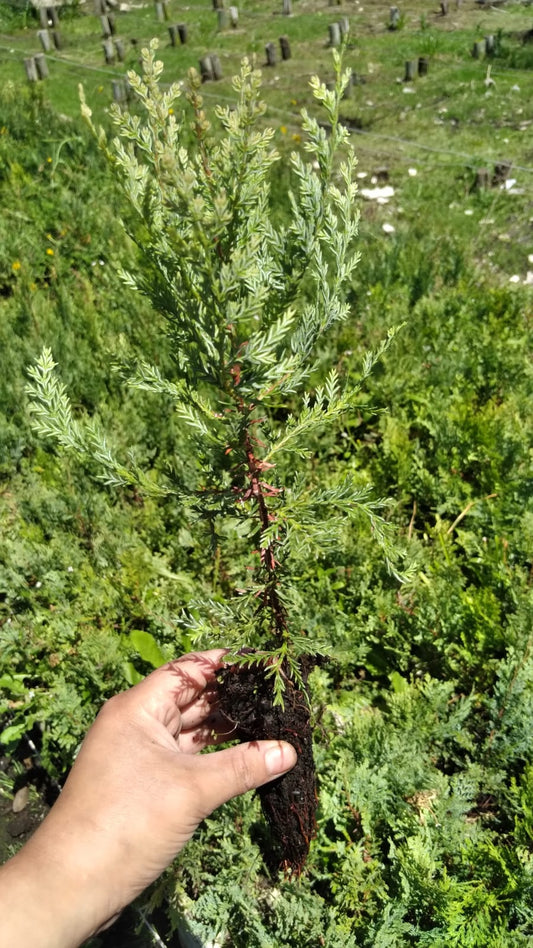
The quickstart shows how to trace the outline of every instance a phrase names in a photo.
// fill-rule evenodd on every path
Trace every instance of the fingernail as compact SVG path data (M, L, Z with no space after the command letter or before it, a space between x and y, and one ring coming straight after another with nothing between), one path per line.
M265 752L265 763L267 771L272 777L283 773L290 769L296 762L296 753L293 747L289 744L284 742L274 745Z

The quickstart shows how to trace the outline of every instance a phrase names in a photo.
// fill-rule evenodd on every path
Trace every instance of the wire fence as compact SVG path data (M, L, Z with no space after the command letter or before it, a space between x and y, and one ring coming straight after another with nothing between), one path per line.
M369 128L350 128L350 132L357 141L357 150L373 152L375 144L400 146L403 151L402 157L407 161L420 162L423 158L426 166L428 156L435 156L459 167L494 163L494 155L464 152L436 145L427 144L414 139L388 134ZM46 52L46 60L73 73L79 79L84 74L97 74L106 77L109 81L125 79L124 68L114 68L108 64L100 66L71 59L62 54ZM298 134L300 130L300 121L298 112L280 108L273 105L268 105L266 118L279 116L288 133ZM26 49L22 49L14 37L0 34L0 52L6 53L24 65ZM219 92L210 92L204 87L201 93L206 99L216 101L222 104L233 104L234 99ZM508 74L516 75L516 70L507 69L503 66L491 64L493 82ZM513 171L528 175L533 173L533 167L512 162ZM297 75L291 72L291 83L305 83L311 77L308 73ZM417 106L421 110L436 109L444 99ZM380 121L384 121L394 106L388 108L381 106ZM187 11L207 12L205 6L188 5ZM255 11L245 11L245 16L258 19L265 15ZM139 40L139 46L150 40ZM442 165L441 161L432 167Z

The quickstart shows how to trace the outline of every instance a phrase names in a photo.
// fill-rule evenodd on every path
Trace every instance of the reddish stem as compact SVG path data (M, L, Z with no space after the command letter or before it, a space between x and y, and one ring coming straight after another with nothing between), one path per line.
M266 496L272 496L279 493L279 489L265 483L261 478L264 466L260 459L255 456L253 445L248 428L245 435L244 446L247 460L249 488L246 493L249 497L253 497L257 505L262 532L269 528L273 518L268 510ZM270 607L274 620L274 628L276 636L281 638L286 634L287 628L286 613L278 594L276 569L278 565L275 556L275 543L271 540L266 547L261 550L261 562L267 572L267 580L264 591L263 600L264 607Z

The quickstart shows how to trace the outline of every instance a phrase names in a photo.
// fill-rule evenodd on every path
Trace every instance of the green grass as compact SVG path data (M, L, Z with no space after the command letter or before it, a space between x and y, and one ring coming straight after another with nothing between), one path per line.
M331 7L323 0L294 0L292 17L280 16L277 1L249 0L240 4L239 28L217 32L217 15L208 2L184 9L176 0L168 0L169 23L185 22L189 31L188 45L171 48L165 23L157 22L154 4L116 15L117 35L125 42L126 62L104 66L100 22L89 3L79 16L68 15L60 25L65 47L49 57L50 74L41 91L57 111L74 118L79 112L77 86L81 81L97 120L106 122L106 111L112 99L111 80L138 66L139 49L154 36L159 36L168 81L183 79L207 51L219 54L225 79L204 86L206 107L232 98L231 80L243 55L254 56L259 67L265 64L264 44L287 34L292 45L292 59L264 69L264 93L268 106L266 121L276 129L278 148L293 148L299 134L299 108L312 105L308 82L314 72L327 79L331 76L331 55L328 45L328 24L342 15L349 16L351 31L345 62L361 78L343 107L345 118L358 127L354 140L361 170L370 177L379 166L387 166L396 195L387 207L363 206L369 229L391 224L401 231L424 216L428 226L459 235L477 249L477 258L505 280L516 274L525 278L533 207L533 154L529 142L533 80L531 47L522 43L519 34L530 27L529 8L518 2L488 11L469 1L443 17L418 0L405 12L403 28L393 32L387 29L388 8L366 3ZM34 21L1 37L0 82L25 86L22 58L40 50ZM521 194L514 196L492 188L487 194L471 192L477 170L504 160L512 162ZM497 55L477 61L470 55L474 41L490 33L497 38ZM408 84L403 81L405 60L428 56L429 74ZM407 169L415 167L418 177L410 180Z

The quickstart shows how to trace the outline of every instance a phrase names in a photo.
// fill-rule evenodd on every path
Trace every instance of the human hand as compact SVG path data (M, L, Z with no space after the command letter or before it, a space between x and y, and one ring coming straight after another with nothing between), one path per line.
M260 786L294 766L297 754L289 743L274 741L250 742L201 756L198 752L214 742L213 682L226 652L222 650L189 654L158 669L137 685L107 701L87 735L57 803L26 846L0 870L0 944L17 944L18 948L73 948L107 925L169 865L203 819L217 807L237 795Z

